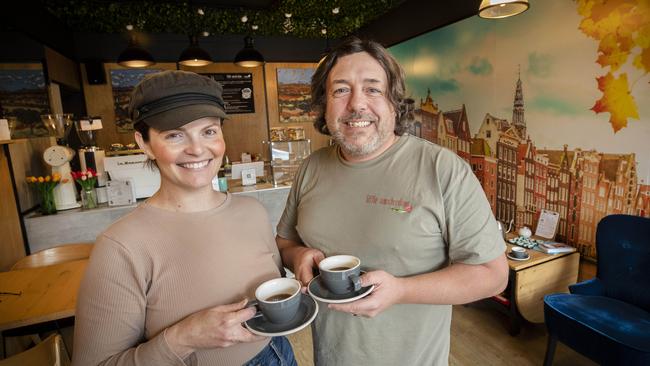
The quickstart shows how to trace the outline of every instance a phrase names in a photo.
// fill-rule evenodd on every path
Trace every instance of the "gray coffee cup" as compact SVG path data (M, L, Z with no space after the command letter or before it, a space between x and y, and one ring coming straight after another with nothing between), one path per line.
M520 259L526 258L528 255L526 249L522 247L517 246L513 246L511 249L510 254L512 257Z
M248 306L256 306L259 310L255 317L262 316L272 323L281 324L289 322L296 316L301 302L301 286L300 282L294 279L286 278L277 278L265 282L258 286L255 292L256 301L249 302Z
M360 290L361 289L360 268L360 262L359 258L349 255L338 255L324 258L319 264L320 277L329 291L336 294L344 294Z

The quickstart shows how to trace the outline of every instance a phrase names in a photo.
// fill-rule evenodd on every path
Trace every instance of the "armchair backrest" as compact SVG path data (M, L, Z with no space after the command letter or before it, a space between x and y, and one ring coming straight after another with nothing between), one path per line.
M650 312L650 219L637 216L625 215L610 215L603 218L597 226L596 243L598 256L597 277L604 287L605 295L638 306Z

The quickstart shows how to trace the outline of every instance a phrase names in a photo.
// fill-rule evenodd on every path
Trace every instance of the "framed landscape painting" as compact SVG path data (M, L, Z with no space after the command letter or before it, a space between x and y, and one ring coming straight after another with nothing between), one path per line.
M296 123L305 122L312 123L316 117L316 113L310 109L311 100L310 89L311 78L316 70L312 68L277 68L278 101L279 119L280 123Z

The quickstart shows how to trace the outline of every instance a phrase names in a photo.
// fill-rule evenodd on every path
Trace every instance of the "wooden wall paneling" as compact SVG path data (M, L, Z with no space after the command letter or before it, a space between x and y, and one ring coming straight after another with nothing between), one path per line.
M50 80L67 86L76 90L81 90L81 85L79 77L79 68L78 64L48 47L45 47L45 56L48 76Z
M0 147L0 198L0 232L2 235L0 238L0 271L8 270L17 260L25 256L24 244L17 207L14 196L10 173L9 161L5 151L4 146Z
M48 87L48 93L50 108L50 112L53 114L58 114L63 113L63 109L60 90L59 84L55 82L51 82Z
M279 127L300 126L304 128L306 138L311 139L312 152L329 145L329 136L323 135L314 128L312 122L296 123L281 123L279 120L278 93L277 82L277 68L315 68L318 63L266 63L266 80L268 96L269 123L270 127Z
M202 67L180 67L184 70L200 73L252 73L253 81L253 93L255 109L255 113L239 114L232 114L226 121L223 127L224 138L226 143L226 154L231 161L240 161L242 152L247 152L253 154L263 154L262 142L268 139L267 109L265 103L263 71L261 67L247 68L238 66L233 63L216 63Z

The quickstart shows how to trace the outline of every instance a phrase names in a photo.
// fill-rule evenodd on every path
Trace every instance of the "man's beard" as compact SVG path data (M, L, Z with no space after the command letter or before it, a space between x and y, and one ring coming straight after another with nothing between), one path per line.
M357 157L362 157L370 154L376 150L380 146L381 142L379 137L379 133L374 133L365 143L360 145L348 140L344 134L339 130L337 129L332 135L333 140L340 145L346 155Z
M373 116L363 115L358 113L354 113L348 116L340 118L337 122L334 129L330 129L330 133L333 139L342 149L345 154L354 157L362 157L367 156L373 153L385 142L389 139L393 131L385 131L385 123L381 123L378 119ZM376 125L376 129L371 133L366 142L362 144L354 143L357 134L347 137L341 132L340 126L346 125L351 120L357 120L360 119L367 120ZM358 135L363 135L365 132L359 132Z

